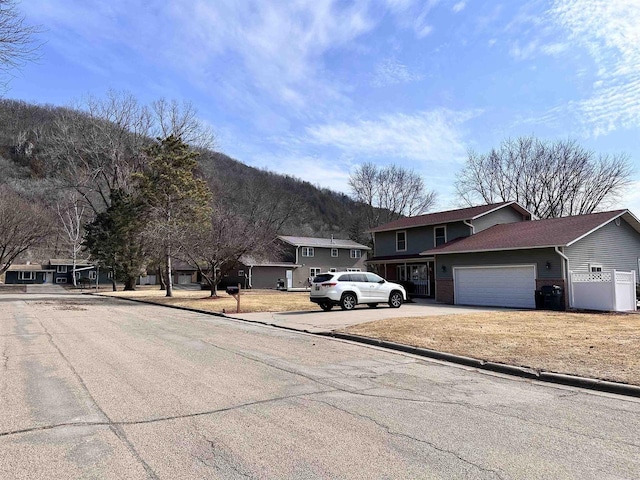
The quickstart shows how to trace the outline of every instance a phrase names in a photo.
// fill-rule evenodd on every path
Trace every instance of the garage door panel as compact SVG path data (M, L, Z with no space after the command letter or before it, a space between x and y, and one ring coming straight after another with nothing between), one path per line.
M520 308L535 308L535 266L519 266L515 267L503 266L499 267L455 268L455 304L491 306L500 306Z

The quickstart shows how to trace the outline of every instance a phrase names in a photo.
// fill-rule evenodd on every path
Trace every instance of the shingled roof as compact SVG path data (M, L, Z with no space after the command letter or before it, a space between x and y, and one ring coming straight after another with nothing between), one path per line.
M369 230L371 233L386 231L432 225L438 225L453 222L474 220L496 210L509 206L517 210L528 218L531 218L531 213L514 201L498 203L458 209L432 213L412 217L402 218Z
M521 249L563 246L568 246L617 218L622 217L634 228L640 233L640 221L627 210L611 211L591 214L504 224L499 224L470 236L451 241L436 248L422 252L421 255L433 255Z

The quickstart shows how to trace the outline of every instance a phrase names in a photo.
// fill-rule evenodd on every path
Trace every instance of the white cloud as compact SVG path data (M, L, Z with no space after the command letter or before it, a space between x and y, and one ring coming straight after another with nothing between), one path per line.
M575 45L586 48L596 64L598 80L594 84L591 96L575 104L576 112L591 134L596 136L608 133L619 128L630 128L640 126L640 27L640 3L636 0L566 0L556 1L551 13L558 23L569 32L569 40Z
M466 3L465 1L460 1L453 5L452 9L454 13L458 13L465 9Z
M377 87L382 87L404 83L408 83L421 80L423 76L419 74L410 72L405 64L403 64L392 58L388 58L379 63L375 68L375 72L371 84Z
M442 109L411 114L394 114L384 115L372 120L360 120L349 123L345 122L312 126L307 128L307 142L339 149L346 155L353 158L372 157L383 158L389 161L406 160L418 163L443 162L447 163L460 161L465 156L465 146L461 129L464 122L478 114L478 112L454 112Z

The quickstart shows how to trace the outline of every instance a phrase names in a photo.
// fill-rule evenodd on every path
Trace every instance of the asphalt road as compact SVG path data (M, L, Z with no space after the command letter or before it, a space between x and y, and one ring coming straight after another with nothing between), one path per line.
M336 340L188 312L106 298L70 295L18 294L0 296L0 479L124 478L128 479L259 478L328 478L603 479L640 478L640 404L638 400L509 378Z

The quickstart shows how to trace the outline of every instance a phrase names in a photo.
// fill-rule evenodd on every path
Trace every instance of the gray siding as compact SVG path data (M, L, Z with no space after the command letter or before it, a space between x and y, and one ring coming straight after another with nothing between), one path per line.
M351 258L350 254L351 248L338 248L338 257L331 257L331 248L314 247L314 257L303 257L301 253L302 247L299 247L298 263L301 267L296 268L293 273L293 288L298 288L305 287L310 274L310 267L320 268L323 273L333 268L337 270L344 270L347 268L359 268L364 271L367 269L365 263L367 256L367 250L361 249L362 256L359 258Z
M277 285L278 280L286 281L286 272L287 268L283 267L252 267L252 288L257 289L275 289Z
M484 266L530 264L536 264L536 274L538 279L557 279L562 278L562 270L561 257L551 248L545 248L543 249L513 250L508 251L442 255L436 257L436 276L437 280L449 280L453 279L453 267L472 266ZM551 269L546 269L546 262L550 262ZM446 271L442 271L443 264L446 268Z
M638 259L640 255L640 234L633 229L628 223L621 219L619 227L612 221L598 230L565 249L565 253L569 259L570 270L585 272L589 271L589 263L601 264L604 270L635 270L638 277Z
M396 231L382 232L375 233L374 241L375 245L374 248L375 256L380 256L417 254L434 247L434 227L438 227L443 225L430 226L410 228L406 229L407 247L407 251L396 251ZM469 227L462 222L454 222L446 224L447 242L456 238L469 236L471 232ZM397 231L403 231L402 229Z
M496 211L481 217L472 222L475 228L475 232L477 233L497 224L502 224L520 222L525 220L521 214L509 206L509 207L502 208Z

